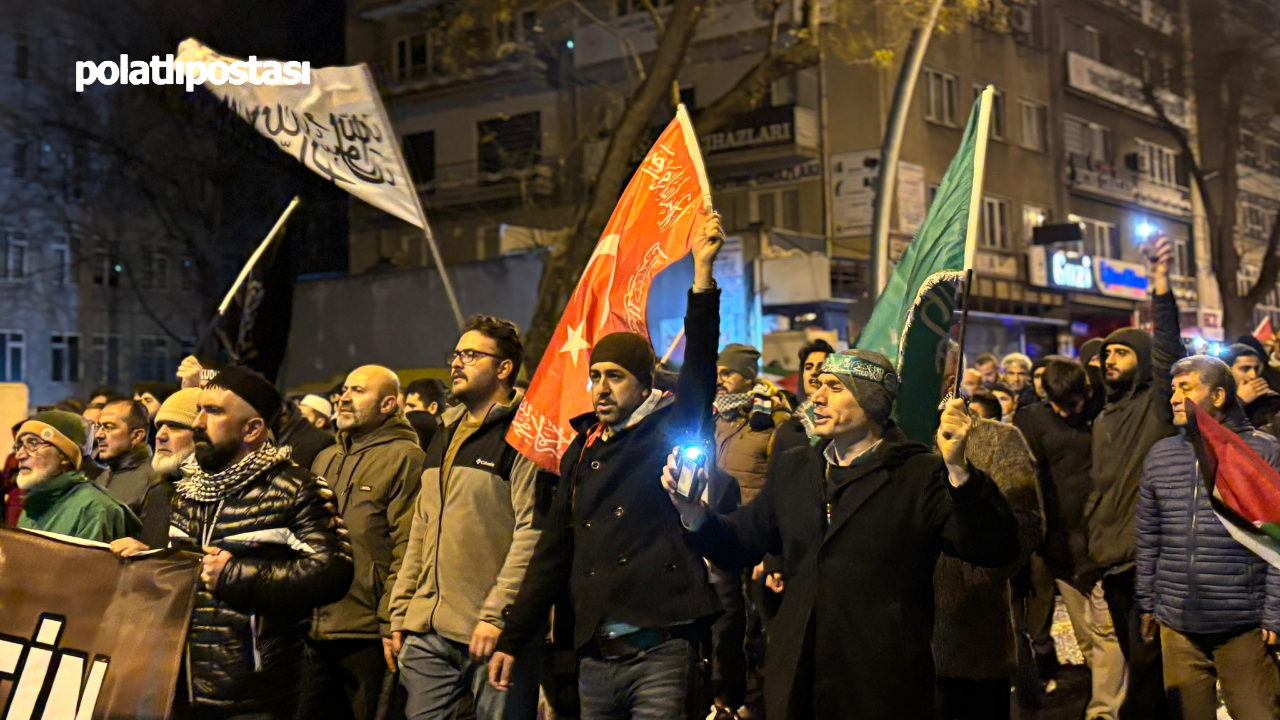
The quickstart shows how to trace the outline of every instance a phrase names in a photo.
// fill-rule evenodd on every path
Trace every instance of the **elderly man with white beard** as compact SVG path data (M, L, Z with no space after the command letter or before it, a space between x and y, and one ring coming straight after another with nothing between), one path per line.
M63 411L52 410L35 414L19 427L13 451L19 463L17 485L23 492L23 510L18 523L19 528L53 533L102 542L109 542L137 531L140 526L138 519L126 506L80 472L87 434L84 422L76 415Z
M148 490L142 506L142 529L136 537L122 538L111 542L112 551L125 558L149 549L167 548L173 483L182 477L182 465L195 453L195 442L192 427L198 412L197 406L198 388L185 388L170 395L161 405L154 418L156 447L150 462L152 469L161 480Z

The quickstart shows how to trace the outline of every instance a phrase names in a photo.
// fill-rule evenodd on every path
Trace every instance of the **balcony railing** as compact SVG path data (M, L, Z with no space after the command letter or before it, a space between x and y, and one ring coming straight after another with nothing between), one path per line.
M1137 198L1137 175L1132 171L1115 167L1073 152L1069 158L1068 168L1069 174L1069 184L1072 190L1083 192L1123 202L1135 202Z
M1191 196L1189 188L1178 186L1169 186L1156 183L1140 175L1137 182L1136 197L1138 204L1167 214L1190 217L1192 210Z
M417 183L417 192L428 197L431 204L442 206L548 196L555 193L557 166L554 160L543 159L537 162L519 167L502 168L492 172L483 172L473 160L436 166L431 181Z

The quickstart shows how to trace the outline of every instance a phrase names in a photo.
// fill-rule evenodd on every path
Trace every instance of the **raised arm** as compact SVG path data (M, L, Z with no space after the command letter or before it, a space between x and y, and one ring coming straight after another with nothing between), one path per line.
M776 517L775 502L778 485L787 483L782 472L795 472L795 455L808 449L799 449L776 455L770 462L765 482L759 494L749 503L726 515L717 514L699 504L695 505L682 500L674 492L674 467L671 460L664 472L663 482L681 514L682 522L688 531L687 538L690 547L718 567L730 572L757 565L766 554L782 555L783 545Z
M1152 370L1152 380L1155 390L1152 409L1168 424L1172 424L1172 411L1170 401L1172 393L1170 372L1172 365L1185 356L1185 348L1181 342L1179 311L1169 283L1169 267L1172 249L1169 239L1163 236L1157 239L1151 258L1153 295L1152 300L1153 327Z
M226 565L214 589L214 595L236 609L290 617L304 616L315 608L336 602L345 596L354 576L352 549L347 530L343 527L332 491L304 470L308 476L302 483L295 497L288 529L299 542L293 557L278 559L234 557Z
M723 243L718 217L713 214L705 224L702 234L693 241L692 253L694 261L694 284L688 296L685 323L685 356L678 380L674 410L680 427L687 427L689 432L709 437L712 405L716 395L716 367L720 330L719 306L720 292L716 287L712 271L716 257Z

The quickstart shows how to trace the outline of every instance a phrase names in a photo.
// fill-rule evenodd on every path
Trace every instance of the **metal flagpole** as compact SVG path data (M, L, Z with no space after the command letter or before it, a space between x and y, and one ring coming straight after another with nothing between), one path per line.
M223 316L240 287L252 271L254 267L276 236L292 213L300 203L300 196L295 196L283 212L266 237L257 248L241 271L220 305L218 309L218 315Z
M401 175L410 186L417 206L419 223L439 273L458 326L460 333L465 326L465 320L448 274L428 222L421 198L408 171L401 149L396 144L396 159ZM389 133L394 133L393 126L379 97L374 104L378 111L384 128ZM361 65L371 88L377 88L367 65Z
M225 314L236 294L261 257L269 247L292 213L300 203L300 196L295 196L283 212L267 235L250 257L220 304L217 311L202 330L192 350L198 350L215 330L218 323ZM234 355L233 348L223 334L219 334L221 340L230 352Z
M985 172L985 162L989 136L990 120L994 91L994 86L988 85L981 94L973 166L973 175L965 244L964 263L965 274L960 323L958 334L959 352L959 363L956 374L953 397L959 397L963 371L964 346L970 302L971 288L973 281L973 266L981 209L982 192Z

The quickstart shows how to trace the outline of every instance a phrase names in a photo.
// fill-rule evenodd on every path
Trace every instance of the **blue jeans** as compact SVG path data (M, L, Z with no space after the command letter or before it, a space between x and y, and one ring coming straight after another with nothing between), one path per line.
M472 661L467 645L444 638L434 633L406 636L399 656L400 680L407 694L406 715L409 720L446 720L452 717L465 692L470 693L474 701L476 720L533 720L537 717L539 650L531 647L513 667L512 687L507 691L498 691L488 684L488 663Z
M676 638L662 643L635 657L615 661L584 657L579 665L579 691L581 706L581 720L677 720L687 717L687 706L692 680L697 674L697 658L688 640Z

